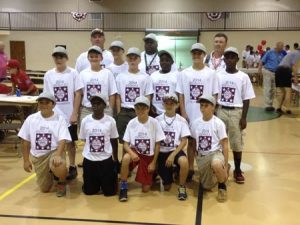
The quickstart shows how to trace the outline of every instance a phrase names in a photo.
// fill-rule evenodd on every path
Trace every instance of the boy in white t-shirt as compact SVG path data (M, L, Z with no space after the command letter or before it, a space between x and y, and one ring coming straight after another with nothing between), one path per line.
M79 136L85 143L83 151L83 187L82 189L85 194L92 195L99 193L100 188L105 196L111 196L116 194L117 188L117 172L115 169L118 153L118 134L115 120L110 116L103 113L107 103L106 96L99 93L90 97L93 113L85 117L81 123Z
M165 110L162 103L163 98L165 94L172 93L172 94L176 92L176 87L178 71L171 71L172 65L174 61L172 55L167 51L162 51L158 52L158 55L160 59L160 64L161 70L153 72L151 75L151 80L152 78L153 84L154 94L152 100L153 107L151 108L152 114L156 116L160 115L165 112Z
M161 127L164 132L166 139L160 142L160 152L158 158L158 173L163 180L164 190L170 190L173 179L173 165L176 165L179 171L179 178L178 199L181 200L186 200L187 196L186 189L185 185L188 172L188 161L186 155L183 150L186 145L188 137L190 136L190 132L188 124L186 120L178 114L176 114L176 110L178 106L178 98L176 94L173 93L164 95L163 100L163 105L165 109L165 112L156 118L158 120Z
M117 91L115 80L113 75L110 70L101 67L100 62L102 59L102 51L100 47L96 46L92 46L88 51L88 59L90 63L90 68L85 69L79 74L80 80L80 84L83 89L83 93L82 106L80 117L80 122L86 116L92 113L92 109L91 104L89 100L90 97L98 93L105 95L108 100L107 106L104 112L112 117L115 106L115 95Z
M151 186L152 182L153 172L155 171L156 167L157 160L160 149L160 142L164 140L165 136L157 120L151 117L149 117L150 103L149 99L144 96L140 96L135 99L135 109L137 117L133 119L129 122L127 127L123 138L124 142L124 147L125 153L122 160L120 177L121 179L119 199L122 202L127 201L128 198L127 193L127 181L129 170L133 170L137 165L138 167L137 172L135 180L142 184L142 192L148 192Z
M59 46L54 48L52 55L55 64L55 68L47 71L44 77L44 92L48 92L54 95L56 102L56 107L62 112L67 120L69 127L68 127L72 140L72 142L66 144L66 150L67 148L70 163L69 168L69 173L66 180L71 180L77 178L77 169L75 163L76 150L75 143L78 139L77 132L77 124L81 100L82 91L80 85L79 76L76 70L72 68L67 66L68 57L68 53L64 47Z
M120 143L123 143L123 136L127 126L128 122L136 116L134 107L136 98L143 95L147 97L150 102L153 92L153 86L151 78L147 75L139 70L138 66L140 62L140 49L133 47L129 48L126 57L129 67L128 71L120 74L118 76L116 79L116 83L118 91L116 98L116 103L117 115L116 119L119 136Z
M194 121L191 126L191 131L193 139L193 144L197 154L197 161L198 167L200 174L200 182L203 188L208 190L212 189L218 182L218 192L217 199L219 202L223 202L227 200L227 193L226 182L228 178L228 140L225 125L218 117L214 116L214 112L216 103L216 99L210 95L202 95L198 101L200 104L200 108L203 115Z
M211 95L216 95L218 92L218 83L215 75L215 71L206 66L203 61L207 51L205 46L201 43L194 43L191 48L191 54L193 62L192 66L182 71L178 76L178 83L175 90L179 93L179 98L181 115L190 123L196 119L202 116L197 100L200 96L204 94ZM189 170L188 181L191 180L194 173L194 151L192 148L191 143L189 140L187 151L189 163Z
M26 172L31 172L33 165L35 170L37 179L37 184L42 192L49 192L53 186L54 180L54 176L58 177L58 182L56 186L57 190L56 193L57 197L63 197L66 193L66 183L67 169L65 159L65 154L64 150L66 142L72 141L68 129L68 127L63 116L59 115L53 111L56 102L55 97L50 93L42 92L37 99L39 111L31 115L26 119L19 132L18 136L23 140L22 145L22 150L24 163L23 167Z
M239 60L239 54L237 49L233 47L230 47L225 50L224 55L224 59L226 66L226 70L218 72L217 75L219 85L218 102L219 106L217 112L217 116L225 123L227 130L229 138L231 148L233 152L234 162L235 165L234 176L236 183L242 184L246 181L240 167L242 158L243 142L243 131L246 127L247 123L246 119L250 103L250 99L255 98L255 94L249 76L245 73L241 71L237 70L236 65Z
M124 46L123 42L119 41L113 41L110 46L110 51L111 51L114 58L114 61L107 67L113 74L115 78L121 73L129 71L128 70L128 63L123 59L124 51Z

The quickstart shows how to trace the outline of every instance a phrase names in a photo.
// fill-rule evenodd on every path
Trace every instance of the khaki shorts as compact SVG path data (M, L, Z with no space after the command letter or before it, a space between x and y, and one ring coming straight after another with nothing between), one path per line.
M33 163L34 169L36 173L37 181L37 183L41 191L46 192L50 190L53 184L54 179L53 177L53 173L52 173L50 168L53 166L53 161L56 151L51 151L51 152L45 155L38 157L37 157L30 155L31 162ZM63 160L65 164L65 154L63 154Z
M217 111L217 116L225 123L226 129L229 139L231 150L237 152L241 152L243 149L244 144L243 137L244 135L243 130L240 129L240 120L242 116L242 110L241 108L231 109L227 109L221 108L219 107Z
M210 153L209 154L204 156L198 155L196 159L198 167L200 174L200 184L201 182L203 188L206 189L212 189L217 183L217 179L211 166L214 161L218 160L223 162L223 166L225 161L223 153L220 151L215 151Z

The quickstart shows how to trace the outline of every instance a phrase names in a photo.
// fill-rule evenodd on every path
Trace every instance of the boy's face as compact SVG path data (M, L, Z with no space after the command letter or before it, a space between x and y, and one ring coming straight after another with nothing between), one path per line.
M115 60L116 59L121 58L123 56L124 50L120 48L116 47L112 47L111 50L112 54Z
M149 111L150 109L147 105L143 104L136 104L135 106L135 110L136 114L139 119L143 119L148 118Z
M224 61L226 65L226 68L236 68L236 65L239 60L239 58L237 54L232 52L227 52L224 56Z
M137 67L140 62L141 61L139 56L134 54L129 54L131 55L127 55L127 61L130 68L133 67Z
M178 103L177 103L172 100L165 100L164 102L163 100L163 104L165 111L166 109L166 112L172 113L176 112L177 106L178 108Z
M43 98L39 100L38 103L38 107L40 111L44 114L50 114L52 112L55 105L52 101L48 99L43 99Z
M212 116L214 112L215 106L209 102L205 101L200 101L200 109L201 113L205 116Z
M227 45L226 39L223 37L215 37L214 40L214 49L215 51L224 52L225 49Z
M94 114L101 114L103 113L106 106L106 105L102 100L98 98L94 98L91 102L92 108L92 110Z
M95 35L91 36L91 44L94 45L101 47L104 46L105 38L106 37L102 34L96 34L98 33L94 34Z
M193 63L198 63L202 62L203 63L204 58L206 54L204 54L206 53L200 50L194 50L191 52L192 58Z
M55 62L56 67L61 67L66 66L68 59L66 56L58 55L54 55L53 58L54 64Z
M88 59L91 65L95 65L99 64L100 66L100 62L102 61L102 55L98 53L94 52L89 52L88 55Z
M173 60L166 54L165 54L161 56L160 59L160 65L163 71L170 71L173 63Z

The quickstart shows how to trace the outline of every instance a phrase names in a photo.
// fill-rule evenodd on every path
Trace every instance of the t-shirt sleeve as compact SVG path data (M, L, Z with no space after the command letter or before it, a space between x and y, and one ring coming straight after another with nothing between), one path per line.
M246 75L245 77L244 75L243 83L243 87L242 100L246 100L255 98L255 95L253 87L250 79L248 75Z
M159 142L163 140L165 140L165 136L163 131L158 121L157 120L153 120L154 122L156 134L155 137L155 142Z
M115 82L116 80L116 84L117 92L120 96L122 92L121 90L120 79L120 74L119 74L116 79Z
M59 127L58 141L64 140L68 141L72 141L68 128L67 124L63 117L61 115L59 119L60 125L59 123L60 129Z
M191 135L192 138L197 139L197 137L195 123L193 122L190 127Z
M30 125L29 127L30 121L30 117L26 119L23 124L20 130L19 131L18 136L23 139L23 140L30 141Z
M123 141L130 143L131 139L130 141L130 123L128 123L128 124L125 131L123 138Z
M109 70L106 71L109 73L109 91L108 89L109 95L113 95L117 93L118 92L115 79L113 73Z
M268 58L269 52L266 52L262 58L261 60L263 63L264 64L265 64Z
M79 139L84 140L86 140L87 136L85 129L85 123L86 119L84 118L81 123L80 128L79 135Z
M153 82L151 78L149 77L151 76L147 76L146 81L145 87L145 91L144 95L146 96L150 95L154 93L153 88Z
M220 90L219 86L218 77L216 73L217 72L213 72L212 74L213 78L213 88L212 86L213 93L212 93L213 95L218 94Z
M78 72L76 71L74 71L74 81L75 89L73 90L77 91L84 88L84 84L82 83Z
M75 66L75 68L78 73L80 73L82 70L81 55L77 58Z
M183 118L182 117L181 128L181 137L184 137L191 136L191 134L187 121Z
M111 128L111 137L110 138L112 139L120 137L119 136L117 129L116 123L114 119L111 119L112 123Z
M222 140L228 137L226 132L226 128L224 122L219 119L218 121L217 119L217 130L219 139Z
M44 92L48 92L52 93L53 91L54 90L50 90L50 84L48 80L49 73L47 72L44 77L44 81L42 82L44 82L43 86L43 90Z
M182 81L182 79L183 73L178 73L177 75L177 79L176 92L180 94L183 94L184 92Z

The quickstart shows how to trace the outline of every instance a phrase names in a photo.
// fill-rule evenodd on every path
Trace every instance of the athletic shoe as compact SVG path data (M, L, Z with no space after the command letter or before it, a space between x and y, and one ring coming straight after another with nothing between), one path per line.
M226 189L220 188L218 190L217 201L220 202L225 202L227 199L227 193Z
M76 165L80 168L84 167L83 166L83 162L79 163Z
M235 182L239 184L243 184L245 181L245 177L244 179L243 172L241 171L234 171L234 176Z
M191 182L194 174L194 170L189 170L188 173L188 175L186 180L187 182Z
M276 112L280 114L284 112L281 110L283 109L279 108L275 110L277 111Z
M270 112L274 111L275 109L275 108L271 106L272 107L267 107L266 106L265 111Z
M126 202L128 199L127 193L127 189L121 189L119 195L119 201L122 202Z
M56 186L56 196L58 197L62 197L66 195L66 183L64 182L58 182Z
M291 114L292 114L291 110L287 110L286 113L290 115Z
M68 174L66 179L68 180L72 180L76 178L78 174L77 171L77 167L75 166L76 167L70 166L69 169L69 174Z
M184 186L179 186L178 189L178 200L182 200L183 201L187 199L186 187Z

